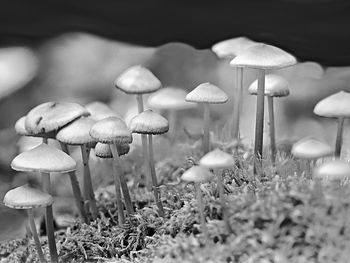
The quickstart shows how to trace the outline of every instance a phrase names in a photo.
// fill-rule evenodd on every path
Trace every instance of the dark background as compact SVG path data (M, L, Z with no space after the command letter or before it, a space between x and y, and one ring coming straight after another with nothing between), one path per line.
M156 46L169 42L175 41L188 43L198 48L208 48L218 41L228 38L240 36L246 36L254 40L269 43L280 47L292 53L302 61L310 60L318 62L325 66L343 66L350 65L350 0L226 0L216 1L194 0L52 0L2 0L0 10L0 46L23 44L34 46L49 38L64 32L82 31L121 41L142 45Z

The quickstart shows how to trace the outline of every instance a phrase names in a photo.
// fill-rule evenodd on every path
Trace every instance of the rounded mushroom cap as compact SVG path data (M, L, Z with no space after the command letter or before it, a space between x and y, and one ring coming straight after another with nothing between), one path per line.
M109 144L101 143L100 142L96 144L95 149L95 154L97 157L104 158L113 158L113 155ZM125 155L129 152L130 148L129 144L119 144L121 145L117 145L117 148L119 156Z
M154 109L161 110L179 110L192 108L196 106L196 104L185 101L185 98L187 94L186 91L180 88L172 87L167 87L159 90L152 94L148 99L147 103L149 107Z
M294 144L291 151L294 156L298 158L305 159L315 159L323 157L332 155L334 151L332 147L325 143L320 141L313 138L304 138Z
M129 126L131 130L133 133L146 134L155 134L153 135L166 133L169 129L169 125L168 120L159 114L154 112L151 110L146 110L137 115L131 119Z
M121 118L117 117L109 117L95 123L90 130L90 134L96 141L104 143L110 143L123 144L132 142L132 136L130 131L125 123Z
M228 168L233 166L234 165L234 161L233 156L217 148L217 149L214 150L206 154L200 159L199 164L204 167L209 168Z
M341 91L329 96L318 102L314 108L314 113L317 115L325 117L331 117L329 118L336 117L334 118L342 117L346 118L350 117L350 93L342 91Z
M115 87L121 90L126 93L131 94L137 94L150 93L155 91L161 88L161 82L151 71L144 67L138 65L130 68L125 71L116 79L115 83Z
M47 102L37 106L30 111L29 112L25 120L25 129L31 134L49 133L50 132L55 131L74 120L82 116L88 116L89 112L82 106L76 103L64 102Z
M269 74L265 76L265 95L273 97L281 97L288 96L290 92L289 89L289 84L286 79L281 76L272 74ZM251 95L257 95L258 85L258 80L256 80L250 85L248 90Z
M93 120L98 121L108 117L114 117L112 116L119 117L120 117L113 109L106 104L102 102L97 101L93 101L95 102L88 103L85 107L91 115L90 116Z
M26 136L30 135L26 129L25 126L25 122L26 116L23 116L17 120L14 127L17 134L24 136Z
M234 67L246 67L262 69L277 69L286 67L294 65L297 62L295 57L279 48L269 45L261 43L252 46L248 48L243 51L230 62L230 65Z
M26 152L20 154L14 158L11 164L12 169L19 171L32 172L45 172L49 173L54 172L58 172L63 173L73 171L76 169L76 164L75 160L68 155L62 151L56 148L43 143L38 146Z
M253 41L246 37L236 37L219 42L212 46L212 51L220 58L233 58L239 54L244 50L254 45L258 44L257 42Z
M219 104L224 103L228 101L228 97L226 93L222 90L216 86L210 83L202 83L189 93L187 95L185 99L186 101L193 102L202 103Z
M3 201L6 206L11 208L18 209L28 209L41 207L45 207L51 205L54 201L52 196L37 189L30 187L27 184L22 186L18 187L8 191L5 195Z
M183 174L181 177L182 180L189 182L201 183L205 183L210 181L214 179L214 175L206 168L201 166L193 166L185 172Z
M56 135L56 139L61 142L66 144L73 145L77 145L88 144L89 146L93 145L96 141L95 139L90 136L90 130L92 126L96 123L92 118L88 117L82 117L69 124L58 131Z
M337 159L338 160L334 160L328 161L322 164L315 169L314 169L313 173L313 177L316 179L323 179L331 181L340 181L347 178L350 178L350 164L344 161Z

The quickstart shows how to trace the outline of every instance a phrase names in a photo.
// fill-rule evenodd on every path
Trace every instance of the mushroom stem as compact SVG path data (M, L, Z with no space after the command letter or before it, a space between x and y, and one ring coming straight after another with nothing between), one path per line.
M339 117L338 119L338 123L337 134L335 146L335 157L340 157L341 153L342 142L343 138L343 131L344 119L343 117Z
M242 107L243 86L243 68L238 67L237 69L236 67L236 95L234 98L235 100L233 106L234 107L233 112L233 135L232 133L233 138L239 141L239 137L240 133L239 131L240 121L240 114Z
M209 135L210 117L210 107L208 103L203 103L204 109L204 127L203 144L203 148L204 154L209 152L210 150L210 140Z
M84 204L80 188L79 183L77 179L76 175L74 171L68 173L70 178L72 189L75 200L76 205L78 209L80 216L85 223L88 223L88 221L86 213L84 206ZM65 153L69 155L69 151L67 145L67 144L60 142L61 148Z
M220 173L219 169L214 169L214 174L218 175L217 176L217 182L219 193L220 200L222 211L222 216L224 221L226 225L227 230L229 230L232 234L232 230L229 224L227 211L226 200L224 192L223 178L222 173Z
M46 207L45 219L46 225L46 232L47 232L49 248L50 252L51 262L58 263L58 257L54 233L53 216L52 205ZM44 192L51 194L50 179L50 174L48 173L42 172L42 183Z
M134 210L129 192L127 185L126 180L123 174L121 173L120 172L119 176L121 187L123 194L124 199L127 212L129 216L129 217L134 214ZM110 144L110 147L112 152L115 165L116 166L119 168L121 167L120 163L120 159L118 151L116 144Z
M169 130L168 132L170 140L173 142L175 140L176 134L176 129L177 115L177 111L175 110L169 110L168 112Z
M202 233L204 234L205 239L208 244L209 241L209 236L208 229L206 225L204 214L204 207L201 190L200 187L200 183L195 183L195 187L198 203L198 208L200 216L200 221Z
M158 188L158 184L156 174L154 162L153 149L152 133L148 135L149 149L149 163L151 174L153 186L153 190L156 204L158 208L159 215L162 217L164 217L164 210L162 204L160 200L160 193Z
M272 96L267 96L268 104L269 118L269 122L270 140L271 160L273 166L275 166L276 160L276 156L277 152L276 148L275 129L274 111L273 98Z
M29 220L29 222L33 236L37 251L39 259L41 263L45 263L47 262L45 258L42 250L40 241L38 235L34 220L33 211L32 209L28 209L27 212Z
M149 160L148 156L148 152L147 135L143 134L141 134L141 138L142 144L144 162L143 165L145 174L146 184L149 189L150 189L152 184L151 179L151 175L148 166ZM137 96L138 112L140 113L144 111L143 97L142 94L137 94Z
M263 172L262 163L263 145L263 141L264 119L264 104L265 82L265 70L263 69L259 69L258 72L258 92L257 97L256 116L255 139L255 145L254 152L256 161L254 163L254 174L258 174L258 175L262 176Z
M87 148L86 144L82 144L84 145L81 145L81 151L83 163L84 171L84 192L85 200L88 200L92 215L92 219L95 220L97 217L97 207L93 189L90 171L89 164L89 159L90 149Z

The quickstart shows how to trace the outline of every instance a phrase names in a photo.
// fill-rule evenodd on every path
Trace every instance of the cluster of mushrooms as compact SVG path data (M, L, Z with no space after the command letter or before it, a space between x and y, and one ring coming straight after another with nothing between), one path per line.
M123 225L127 217L132 217L135 212L126 180L121 171L121 156L128 153L133 140L132 133L140 134L143 152L143 171L151 185L159 216L165 217L154 163L153 136L168 133L170 140L174 140L178 111L193 108L198 104L203 108L203 123L202 146L203 155L198 164L183 173L182 180L194 183L199 207L201 230L208 240L208 232L203 211L202 194L200 184L214 180L215 175L226 228L230 231L223 182L222 169L232 168L235 162L233 156L219 149L211 149L210 135L210 104L226 103L229 98L222 89L210 83L203 83L187 94L183 89L174 87L162 87L161 81L149 70L142 66L133 66L121 74L115 81L115 87L125 93L136 96L139 114L133 117L127 125L121 117L108 106L100 102L95 102L82 106L76 103L64 102L48 102L38 105L17 121L15 125L16 132L23 136L41 137L43 143L18 155L12 162L11 166L14 170L30 173L41 173L42 191L29 185L24 185L8 191L4 198L4 205L17 209L27 209L30 227L36 246L40 262L46 262L39 240L33 216L33 209L44 207L51 262L58 262L58 257L54 234L52 206L54 201L51 195L50 178L51 174L68 174L78 211L82 222L87 223L97 218L98 214L89 165L90 152L101 158L114 158L113 172L118 212L118 224ZM287 81L281 76L273 74L265 74L266 70L274 70L294 65L297 61L293 56L274 46L255 42L243 37L223 41L213 46L213 50L219 58L232 59L230 65L236 69L237 84L235 88L233 118L234 124L232 133L235 140L240 140L239 119L242 104L243 68L258 69L258 79L249 86L249 93L257 96L254 174L262 174L264 110L264 97L267 96L270 130L271 163L276 164L276 151L273 98L287 96L289 92ZM325 144L312 138L293 145L293 154L297 157L312 160L330 155L333 151ZM345 114L340 107L350 104L344 100L350 95L342 93L330 97L328 100L340 99L342 101L334 111L325 111L321 104L327 104L327 98L315 107L315 113L322 116L339 118L339 126L336 153L340 152L343 121L350 113ZM83 169L82 191L76 175L77 163L70 155L68 146L80 146ZM324 165L318 168L318 174L329 174L330 168ZM143 96L150 93L147 103L151 109L145 110ZM49 144L49 140L58 140L61 150ZM344 166L345 162L332 161L333 166L339 163ZM155 112L162 112L167 118ZM350 174L348 165L346 172ZM305 153L305 149L312 152Z

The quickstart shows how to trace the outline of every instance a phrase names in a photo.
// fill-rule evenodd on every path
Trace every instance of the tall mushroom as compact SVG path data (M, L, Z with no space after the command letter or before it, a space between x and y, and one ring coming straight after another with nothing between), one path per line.
M39 259L41 263L45 263L47 262L43 253L38 235L37 230L34 219L33 209L36 208L51 206L54 200L52 196L37 189L28 186L28 185L24 185L8 191L5 195L3 201L5 206L15 209L23 209L27 210L28 218L31 229L36 247ZM55 257L52 254L51 257Z
M203 150L205 154L210 151L209 131L210 121L210 104L220 104L224 103L228 101L228 97L225 92L216 86L210 83L202 83L189 93L187 95L185 99L189 102L194 102L202 104L204 107L204 123Z
M230 65L234 67L245 68L245 67L257 69L258 71L258 89L256 113L255 142L254 152L256 160L254 163L254 174L263 174L262 163L263 151L263 140L264 118L264 106L265 84L265 71L278 69L294 65L297 62L294 56L293 56L279 48L269 45L263 44L256 44L244 50L230 62Z
M274 105L273 98L276 97L284 97L289 95L289 85L286 79L278 75L270 74L265 76L265 95L268 101L269 122L270 132L270 139L271 161L273 165L275 165L277 150L276 150L275 127ZM252 95L258 95L258 82L256 79L249 87L248 91Z
M63 173L67 173L76 169L76 162L70 156L54 147L53 147L43 143L38 146L26 152L20 154L14 158L11 164L12 169L17 171L30 172L40 172L42 176L42 182L43 188L45 192L51 194L50 177L50 173L54 172ZM46 207L46 215L45 213L47 236L48 234L48 240L51 257L51 262L58 262L58 258L54 234L52 206L50 205Z
M314 113L317 115L329 118L336 118L338 122L338 126L337 131L335 147L335 156L338 157L341 155L341 151L343 136L343 129L344 119L350 117L350 93L344 91L340 91L320 101L315 105L314 109Z
M149 150L148 155L151 174L153 186L154 198L159 211L159 215L163 217L164 215L163 205L162 205L156 174L154 162L153 151L153 144L152 135L165 134L169 129L169 125L167 120L159 114L155 113L151 110L146 110L132 118L129 125L130 128L133 133L145 134L148 135Z

